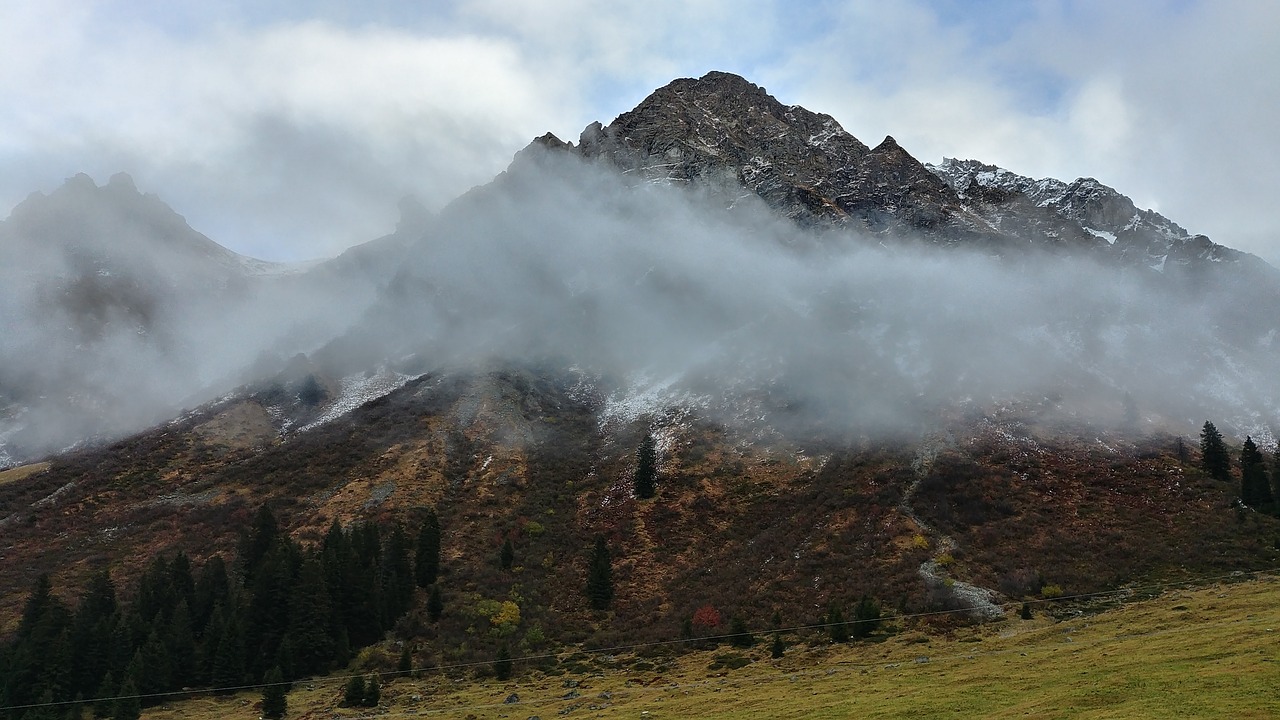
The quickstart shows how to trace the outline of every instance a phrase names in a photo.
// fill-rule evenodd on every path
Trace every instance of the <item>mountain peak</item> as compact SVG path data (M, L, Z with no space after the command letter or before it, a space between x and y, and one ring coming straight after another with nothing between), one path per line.
M108 179L107 187L130 192L137 194L138 190L132 177L127 172L117 172Z

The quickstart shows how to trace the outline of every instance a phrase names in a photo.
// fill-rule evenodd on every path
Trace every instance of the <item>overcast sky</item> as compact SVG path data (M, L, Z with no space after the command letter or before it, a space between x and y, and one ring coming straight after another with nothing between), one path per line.
M1188 228L1280 264L1280 220L1272 207L1280 193L1280 3L1271 0L1063 1L986 0L778 2L741 0L614 2L591 0L415 2L295 2L164 0L0 0L0 216L34 190L48 192L79 171L103 183L114 172L128 171L142 190L160 195L200 231L239 252L276 261L326 256L393 230L398 198L413 193L433 209L502 170L516 151L546 130L572 141L589 121L608 122L675 77L699 76L712 69L739 72L784 102L831 114L852 134L872 146L889 134L921 161L974 157L1033 177L1095 177Z

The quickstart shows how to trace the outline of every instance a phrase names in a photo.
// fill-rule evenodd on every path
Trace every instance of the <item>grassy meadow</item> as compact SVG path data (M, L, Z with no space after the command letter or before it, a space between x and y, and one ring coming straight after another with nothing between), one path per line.
M1038 605L1033 620L1009 619L987 625L926 632L900 627L883 637L853 645L796 644L779 660L770 659L767 637L746 651L722 647L677 655L578 655L564 659L549 672L519 667L511 681L445 675L435 671L384 681L381 704L375 709L337 708L345 679L336 676L299 683L289 696L289 718L436 717L481 719L538 717L763 719L788 718L1271 718L1280 716L1280 578L1264 577L1194 589L1172 589L1152 599L1127 603L1099 613L1054 620ZM223 697L201 697L151 708L145 718L258 718L259 691Z

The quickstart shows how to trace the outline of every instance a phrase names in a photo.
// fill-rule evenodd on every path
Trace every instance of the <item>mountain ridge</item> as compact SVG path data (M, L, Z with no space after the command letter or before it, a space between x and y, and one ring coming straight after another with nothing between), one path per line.
M383 526L366 549L405 556L404 527L437 517L441 615L432 619L426 588L410 592L409 610L356 669L390 671L403 648L431 667L480 667L502 653L668 642L711 613L759 627L822 627L866 596L900 617L919 614L947 624L997 616L1007 604L1275 567L1280 505L1241 502L1239 479L1205 473L1190 438L1208 415L1229 431L1275 444L1258 432L1280 416L1270 276L1199 236L1191 236L1092 180L1041 182L958 161L931 170L889 137L870 148L826 116L781 103L742 78L721 73L672 82L608 125L591 124L575 146L548 134L532 141L502 174L428 218L410 211L395 232L297 276L262 278L274 294L195 320L181 340L195 342L219 319L233 330L195 348L231 355L220 393L160 425L50 457L47 464L0 477L0 631L20 625L22 594L44 572L58 588L78 588L105 568L124 586L160 554L181 550L198 565L219 554L234 574L247 566L237 547L250 518L271 509L270 531L314 549L335 528ZM192 369L163 353L99 370L109 384L130 377L155 385L163 368ZM605 609L591 606L585 592L599 546L607 550L612 593ZM653 498L638 497L635 479L646 446L659 473ZM248 666L279 656L286 643L272 633ZM110 335L150 347L152 336ZM284 602L279 627L295 625Z

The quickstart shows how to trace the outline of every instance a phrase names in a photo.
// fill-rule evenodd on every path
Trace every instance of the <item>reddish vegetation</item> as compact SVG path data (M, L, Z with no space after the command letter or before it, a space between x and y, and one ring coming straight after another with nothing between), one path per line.
M928 528L919 527L901 506L916 474L917 442L796 447L780 442L753 445L714 423L658 418L601 431L596 400L564 391L573 384L546 372L513 371L423 378L339 420L282 442L262 443L259 412L221 408L105 448L57 458L46 472L0 486L0 515L5 541L0 560L0 612L8 629L37 573L51 572L57 589L74 588L93 567L109 566L123 589L154 552L184 548L196 563L216 551L231 557L238 534L256 508L266 502L300 541L316 540L333 519L402 521L415 533L421 507L435 506L441 521L445 613L438 628L412 613L401 631L425 639L442 661L489 653L488 619L468 610L483 600L516 601L522 634L537 624L550 640L604 644L673 638L705 605L763 628L776 613L785 626L814 623L834 604L849 608L864 594L898 610L925 610L935 601L916 570L936 552L939 533L957 542L947 571L957 579L996 589L1010 599L1037 594L1043 584L1057 584L1069 595L1157 577L1212 574L1273 565L1280 522L1231 507L1235 489L1177 461L1173 436L1086 431L998 413L950 422L950 437L909 501ZM589 550L597 532L605 535L612 555L615 598L608 614L590 611L583 593ZM629 488L636 446L651 424L663 439L657 497L637 501ZM513 544L514 566L504 571L496 559L504 539ZM253 419L252 429L230 427L235 417Z

